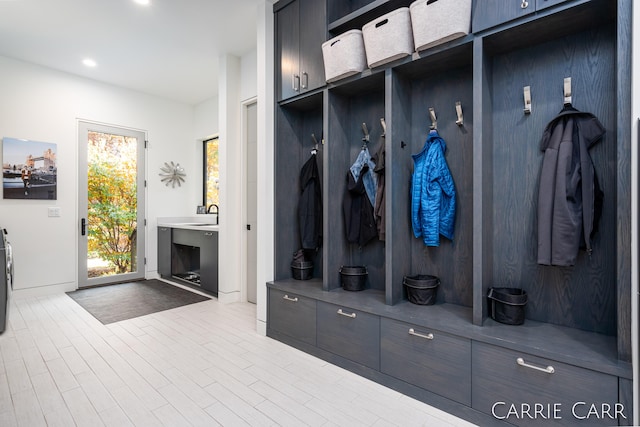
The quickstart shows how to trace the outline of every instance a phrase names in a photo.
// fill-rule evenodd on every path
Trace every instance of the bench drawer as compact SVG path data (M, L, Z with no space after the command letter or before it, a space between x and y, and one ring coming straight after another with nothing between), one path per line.
M472 349L472 404L473 408L496 417L517 425L580 425L617 425L615 410L618 399L618 378L610 375L482 343L474 342ZM589 414L593 404L597 413Z
M380 363L380 320L378 316L352 309L322 302L318 302L317 333L317 343L318 347L374 369L379 369Z
M471 340L394 320L383 318L381 322L381 371L384 373L466 405L471 406Z
M269 289L268 316L268 328L296 339L311 345L316 345L316 300L289 293L274 289Z

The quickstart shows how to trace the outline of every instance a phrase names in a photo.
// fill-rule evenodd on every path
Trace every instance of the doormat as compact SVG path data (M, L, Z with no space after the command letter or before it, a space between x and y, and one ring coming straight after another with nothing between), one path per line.
M153 279L149 280L96 287L69 292L66 294L73 299L82 307L103 324L108 324L149 314L199 302L209 300L210 298L161 281Z

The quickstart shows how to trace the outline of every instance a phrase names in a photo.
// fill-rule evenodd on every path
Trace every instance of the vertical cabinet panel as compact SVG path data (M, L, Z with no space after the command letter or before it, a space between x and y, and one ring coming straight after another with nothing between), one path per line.
M201 234L200 270L201 268L201 287L217 296L218 292L219 277L218 272L218 232L206 231Z
M171 255L172 233L172 229L168 227L158 227L158 251L157 268L158 274L162 277L167 277L171 276Z
M327 40L326 21L326 2L314 0L298 0L302 2L300 8L300 66L299 70L300 74L300 92L304 92L310 90L321 87L325 84L325 80L324 65L322 53L322 44Z
M277 12L276 19L276 63L278 68L279 84L279 90L278 99L284 99L297 95L299 88L299 55L300 48L299 31L299 1L294 1Z

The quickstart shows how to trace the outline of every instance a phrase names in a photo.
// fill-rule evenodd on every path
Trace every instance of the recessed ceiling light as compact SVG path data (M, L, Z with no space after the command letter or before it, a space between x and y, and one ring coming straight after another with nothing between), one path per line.
M82 61L83 64L88 67L96 67L97 65L96 61L92 59L88 58Z
M150 0L134 0L134 2L139 4L142 5L148 5L150 4Z

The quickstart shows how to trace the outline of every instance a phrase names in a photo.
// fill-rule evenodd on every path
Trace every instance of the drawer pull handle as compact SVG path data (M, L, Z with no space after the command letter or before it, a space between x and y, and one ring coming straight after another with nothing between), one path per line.
M356 318L356 313L346 313L341 309L340 308L337 312L337 314L347 317L352 318Z
M285 300L293 302L298 302L298 298L296 297L292 297L294 298L287 296L289 295L286 295L282 298Z
M546 368L540 367L526 363L523 358L520 357L516 359L517 364L521 366L540 371L548 374L552 374L556 371L555 370L552 365L547 366Z
M408 332L409 334L414 336L430 340L433 340L434 338L434 337L433 333L423 334L415 332L416 331L412 328L410 328Z

